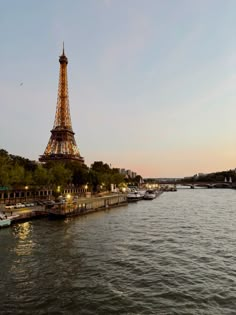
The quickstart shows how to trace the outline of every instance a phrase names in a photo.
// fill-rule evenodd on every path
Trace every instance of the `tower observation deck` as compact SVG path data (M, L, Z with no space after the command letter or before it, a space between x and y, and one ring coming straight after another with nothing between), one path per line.
M72 125L71 121L70 112L68 90L67 72L67 68L68 60L64 52L64 43L63 46L63 50L62 54L59 58L60 67L59 82L58 89L57 104L55 118L53 128L51 131L51 135L43 155L40 156L39 161L43 162L59 160L74 160L78 161L82 164L84 164L84 158L81 156L74 137L74 133L72 129Z

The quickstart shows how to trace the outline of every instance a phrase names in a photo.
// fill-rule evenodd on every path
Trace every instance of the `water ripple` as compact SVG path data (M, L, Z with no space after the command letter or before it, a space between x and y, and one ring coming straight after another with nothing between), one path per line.
M236 217L236 198L234 190L185 190L174 193L165 193L153 201L134 204L124 207L63 221L50 221L45 219L16 225L9 229L0 230L0 241L1 264L0 276L1 314L43 314L85 314L108 315L112 314L181 315L227 315L236 314L236 266L235 262L236 252L236 233L235 229Z

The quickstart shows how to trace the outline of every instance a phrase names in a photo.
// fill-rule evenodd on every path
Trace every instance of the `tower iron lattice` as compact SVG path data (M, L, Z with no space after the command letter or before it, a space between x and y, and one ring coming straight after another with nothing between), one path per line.
M68 59L67 58L64 51L64 43L63 45L63 50L62 54L59 58L60 68L59 80L58 89L57 104L55 118L53 128L51 131L51 135L46 148L43 155L40 156L39 161L43 162L59 160L74 160L78 161L82 164L84 164L84 158L81 156L74 137L74 133L72 127L70 112L68 91L67 70Z

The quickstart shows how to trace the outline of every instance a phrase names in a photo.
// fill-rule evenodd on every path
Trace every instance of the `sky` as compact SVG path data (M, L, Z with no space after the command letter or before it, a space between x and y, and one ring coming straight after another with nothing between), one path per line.
M43 1L21 0L0 0L0 114L0 147L12 154L35 160L43 153L50 137L56 111L59 71L59 58L64 40L66 54L68 58L68 78L70 109L73 129L78 147L88 167L95 161L102 161L114 167L129 169L144 177L183 177L201 173L208 173L236 168L236 0L57 0Z

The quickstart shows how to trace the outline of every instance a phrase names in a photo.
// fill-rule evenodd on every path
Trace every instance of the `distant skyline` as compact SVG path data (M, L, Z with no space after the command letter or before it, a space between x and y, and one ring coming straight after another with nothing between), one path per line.
M0 133L0 147L13 154L36 160L44 151L49 139L55 116L59 73L59 58L64 40L66 54L69 60L68 69L69 96L72 125L80 152L88 166L95 161L102 161L115 167L129 169L145 177L181 177L232 169L236 168L236 35L236 0L208 0L85 0L69 1L55 0L38 2L27 0L0 1L1 68L0 75L1 114Z

